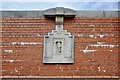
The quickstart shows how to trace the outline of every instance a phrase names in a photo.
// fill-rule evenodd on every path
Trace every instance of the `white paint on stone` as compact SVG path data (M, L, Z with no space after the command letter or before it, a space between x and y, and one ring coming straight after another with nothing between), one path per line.
M103 72L106 72L106 70L103 70Z
M92 30L95 31L95 28Z
M112 50L109 51L112 52Z
M78 37L81 37L82 35L83 34L78 34Z
M83 50L84 53L90 52L94 52L98 50Z
M12 46L13 45L17 44L17 42L12 42Z
M15 61L14 60L10 60L11 63Z
M100 65L98 68L99 71L101 71Z
M102 37L103 39L104 35L99 35L101 39Z
M32 45L42 44L42 42L12 42L12 45L18 44L25 45L27 44Z
M4 61L8 61L12 63L13 62L15 61L13 60L6 60Z
M21 42L21 45L24 45L25 44L24 42ZM26 44L27 44L27 43Z
M92 38L95 36L93 35L88 35Z
M100 50L87 50L88 48L88 46L94 47L101 47L105 48L103 47L112 48L119 45L114 45L106 44L102 44L106 42L97 42L97 44L87 45L87 48L86 46L85 50L79 50L82 51L85 53L98 51L102 51ZM106 50L112 52L114 50ZM105 51L105 50L104 49L104 51ZM93 53L93 55L94 55L94 54Z
M12 53L14 51L12 50L3 50L6 52Z
M97 44L101 45L102 44L106 42L97 42Z
M39 34L37 34L37 36L42 36Z
M95 36L96 39L98 35L101 39L102 38L105 36L114 36L114 34L103 34L105 35L100 34L96 34L96 36L94 35L80 34L76 35L79 37L84 36L86 35L91 37L92 38ZM92 30L95 31L95 28Z
M61 66L60 64L60 69L62 69Z
M5 60L3 61L8 61L12 63L12 62L17 61L26 61L24 60Z
M88 45L85 49L86 51L88 49Z
M91 46L98 47L102 46L100 47L108 47L112 48L116 46L117 45L106 45L108 44L104 45L100 44L99 45L97 44L95 45L89 45Z
M19 72L18 71L15 67L15 72Z
M89 25L91 27L96 25Z

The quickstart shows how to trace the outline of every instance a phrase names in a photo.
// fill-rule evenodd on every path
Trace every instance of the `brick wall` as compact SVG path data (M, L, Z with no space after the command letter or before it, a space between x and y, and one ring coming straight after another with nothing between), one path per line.
M118 32L118 18L75 18L73 19L65 18L64 25L64 30L66 30L72 34L73 35L75 35L75 43L74 60L74 64L44 64L42 63L43 49L43 36L48 34L48 32L50 32L55 29L55 24L54 19L50 18L3 18L2 21L2 60L3 58L2 65L2 75L5 76L9 75L10 76L31 76L29 75L36 76L87 76L117 76L119 75L118 68L118 41L119 37Z

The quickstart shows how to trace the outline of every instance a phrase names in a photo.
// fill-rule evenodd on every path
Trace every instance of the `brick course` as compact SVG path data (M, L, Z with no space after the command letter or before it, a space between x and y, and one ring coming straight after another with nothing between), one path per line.
M84 18L80 18L76 17L72 19L68 18L65 18L64 25L64 30L66 30L72 34L73 35L75 35L75 39L74 64L44 64L42 63L43 49L43 36L46 35L53 30L55 30L55 22L54 18L2 18L2 32L1 30L2 36L2 76L118 76L120 75L118 71L119 70L118 63L119 62L118 57L119 39L120 35L118 35L119 27L118 23L120 22L119 20L120 18Z

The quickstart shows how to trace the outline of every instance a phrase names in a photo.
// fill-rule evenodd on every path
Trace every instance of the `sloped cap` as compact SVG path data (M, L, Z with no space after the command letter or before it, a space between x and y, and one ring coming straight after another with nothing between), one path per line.
M76 13L74 10L62 7L58 7L54 8L48 9L44 11L44 16L47 17L53 17L58 16L71 17L75 17Z

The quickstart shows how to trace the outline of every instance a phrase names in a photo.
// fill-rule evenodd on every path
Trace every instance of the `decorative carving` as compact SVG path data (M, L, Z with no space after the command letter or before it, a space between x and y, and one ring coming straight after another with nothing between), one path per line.
M44 38L44 48L43 59L43 63L74 63L74 35L72 35L65 30L63 30L64 14L64 8L58 8L60 7L56 8L56 17L55 15L56 19L55 18L56 26L56 30L52 30L52 33L48 33L48 35L45 35ZM52 8L51 10L53 10Z
M61 54L62 50L62 43L63 42L60 41L56 42L56 52L57 54Z
M44 38L44 50L43 59L43 63L74 63L74 37L73 35L69 35L71 34L66 32L68 31L62 29L63 25L56 25L56 30L52 30L52 33L48 33L48 35L45 35Z
M62 39L58 38L54 38L54 54L58 54L59 55L63 53L63 46L64 48L63 42L64 44L64 39L60 38Z
M58 7L54 8L51 8L44 11L44 16L47 17L54 17L58 16L71 17L75 17L76 13L76 11L74 11L74 10L62 7Z

